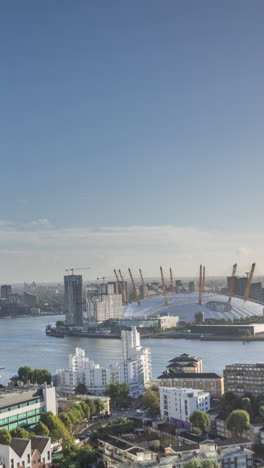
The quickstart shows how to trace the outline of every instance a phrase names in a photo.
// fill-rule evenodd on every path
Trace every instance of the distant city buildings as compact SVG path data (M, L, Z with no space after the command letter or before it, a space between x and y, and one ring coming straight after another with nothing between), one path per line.
M1 288L1 298L7 300L7 302L9 298L12 294L12 286L10 285L2 285Z
M189 422L190 417L196 409L206 412L210 411L210 393L190 388L163 387L159 387L160 399L160 408L161 418L174 423Z
M140 336L135 327L130 331L122 331L121 341L122 347L122 359L119 361L107 367L103 367L86 357L84 349L78 348L69 357L69 370L58 370L54 378L54 381L60 392L64 393L73 394L77 385L82 382L86 387L89 393L101 395L104 392L107 385L112 382L126 383L130 386L131 396L136 397L143 393L146 383L151 380L151 357L149 349L145 348L140 345Z
M264 301L264 289L261 282L257 282L251 283L250 289L249 298L257 301L262 302ZM240 277L236 276L235 279L234 293L233 291L234 296L243 297L245 293L245 290L248 280L247 276L244 276ZM222 292L228 294L230 288L231 280L231 276L227 277L227 288L222 288Z
M38 302L38 299L36 295L31 293L25 292L24 291L23 301L25 306L31 308L36 306Z
M82 296L82 275L75 275L71 274L73 275L68 275L64 276L64 298L65 316L65 320L67 325L73 325L82 326L83 324Z
M194 281L190 281L189 284L189 290L190 294L191 292L195 292L195 282Z
M89 326L95 325L99 322L105 321L111 319L117 319L123 317L123 312L122 295L119 291L117 282L109 282L96 285L88 285L86 288L86 305L87 321Z
M255 397L263 394L264 382L264 362L253 364L237 364L227 365L224 370L224 386L225 392L233 392L236 396L241 397L246 393L251 393Z

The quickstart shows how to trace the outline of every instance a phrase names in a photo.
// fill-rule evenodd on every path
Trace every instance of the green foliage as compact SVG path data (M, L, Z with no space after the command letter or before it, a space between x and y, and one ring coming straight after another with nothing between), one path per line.
M12 438L19 438L26 439L30 439L30 433L23 428L18 426L12 430L11 430L10 434L11 433Z
M202 459L194 457L193 459L188 462L183 464L183 467L186 468L218 468L220 467L218 463L213 460L209 459Z
M202 430L198 427L192 427L192 433L193 433L198 436L202 435Z
M264 416L264 405L263 405L259 407L259 413L263 418Z
M37 425L34 427L34 431L36 435L43 436L49 436L49 430L47 426L41 421L39 421Z
M86 468L90 464L96 461L96 452L88 445L79 448L75 446L71 446L63 450L63 460L60 464L60 468L68 468L72 466L76 468Z
M245 397L241 399L242 409L248 412L250 416L251 419L253 417L253 413L251 404L251 400L247 397Z
M18 370L18 378L24 383L28 383L26 382L41 384L46 383L50 384L51 380L51 375L49 371L45 369L32 369L32 368L28 366L23 366L25 367L20 367Z
M90 412L90 416L96 415L96 407L94 402L95 401L91 399L87 399L86 401L85 399L85 402L89 408Z
M210 418L208 414L200 410L195 410L192 414L190 418L190 423L191 421L192 425L198 428L204 433L206 427L210 426Z
M235 433L240 435L242 434L244 430L248 429L250 425L250 417L248 412L244 410L242 410L236 409L238 410L233 410L229 415L226 421L227 429Z
M88 391L86 385L82 383L80 383L76 386L75 390L75 394L78 395L84 395L88 393Z
M99 414L103 411L105 407L104 402L100 399L98 398L94 400L95 407L96 409L96 413Z
M66 413L61 413L60 415L59 413L59 418L60 418L67 429L69 431L71 431L73 427L73 424L68 414Z
M107 386L105 391L105 395L110 397L113 405L117 407L124 406L128 407L127 406L130 401L130 396L129 398L130 389L129 385L125 383L120 384L118 383L112 383Z
M11 441L12 441L12 437L10 433L5 429L0 429L0 444L6 445L10 445Z
M44 413L41 417L41 422L48 428L52 442L57 442L61 441L62 445L65 446L69 445L72 441L72 438L69 433L67 429L60 418L54 415L50 412L46 412L48 413Z
M143 397L143 401L144 403L147 407L150 413L154 414L160 411L160 400L159 393L150 389L147 389Z

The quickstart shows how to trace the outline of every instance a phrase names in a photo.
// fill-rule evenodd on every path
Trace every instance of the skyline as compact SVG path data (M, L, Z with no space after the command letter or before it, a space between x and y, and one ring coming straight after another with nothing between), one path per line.
M264 274L264 255L261 250L264 225L260 204L263 192L263 86L264 68L262 47L264 36L262 20L264 12L263 2L256 0L253 6L244 0L214 4L208 0L181 2L168 0L165 5L157 0L135 1L130 5L119 0L102 4L79 0L73 5L71 1L38 3L30 0L23 2L6 2L1 5L0 26L0 48L2 60L1 87L1 163L0 282L61 281L65 268L91 266L95 276L111 275L113 268L142 268L146 277L158 273L160 263L165 268L173 267L174 275L195 276L200 263L205 264L209 274L226 276L236 261L243 272L253 262L257 263L257 274Z

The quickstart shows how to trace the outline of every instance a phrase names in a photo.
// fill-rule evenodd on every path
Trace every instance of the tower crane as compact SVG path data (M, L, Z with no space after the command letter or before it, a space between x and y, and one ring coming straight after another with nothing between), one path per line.
M160 265L160 269L162 284L164 299L164 303L167 307L168 305L167 291L164 279L163 270L161 266Z
M202 265L200 265L199 274L199 295L198 304L202 304Z
M128 270L131 280L133 288L135 295L138 305L140 305L140 300L139 296L138 291L135 284L134 279L131 272L130 268L128 268Z
M245 289L244 297L244 301L246 301L250 293L250 290L253 277L256 264L254 262L251 267L251 270L249 274L247 283Z
M64 270L67 272L71 271L72 273L72 275L74 275L74 271L83 270L90 270L90 267L85 267L81 268L71 268Z
M174 284L173 279L172 269L170 267L170 284L171 292L174 293L176 292Z
M147 295L148 297L148 291L146 287L145 286L144 278L143 277L142 271L143 270L139 269L140 277L141 277L142 289L142 294L143 300Z
M122 282L122 286L124 291L125 304L128 304L128 293L126 284L124 280L124 278L120 269L119 270L119 274Z
M232 299L235 287L236 280L236 276L237 264L234 264L233 266L231 279L230 280L229 294L228 303L231 303L231 299Z
M122 285L115 269L114 268L114 272L118 285L118 287L122 295L122 300L123 304L126 304L126 300L125 295L124 288L123 286L125 285Z

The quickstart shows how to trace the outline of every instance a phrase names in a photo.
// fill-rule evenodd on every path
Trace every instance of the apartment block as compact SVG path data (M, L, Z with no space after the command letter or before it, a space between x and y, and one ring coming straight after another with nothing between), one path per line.
M237 364L227 365L224 370L224 386L225 392L231 392L240 397L248 392L253 394L253 396L257 396L263 393L264 383L264 363L260 362L255 364Z
M159 386L170 387L191 388L206 391L204 392L209 392L211 396L216 397L221 397L224 393L224 380L222 376L218 374L214 373L187 373L179 372L173 369L166 369L158 378Z
M160 387L159 386L160 400L160 408L161 418L174 423L181 422L189 422L190 417L195 410L200 410L206 412L210 411L210 394L201 390L197 390L190 388L161 387Z

